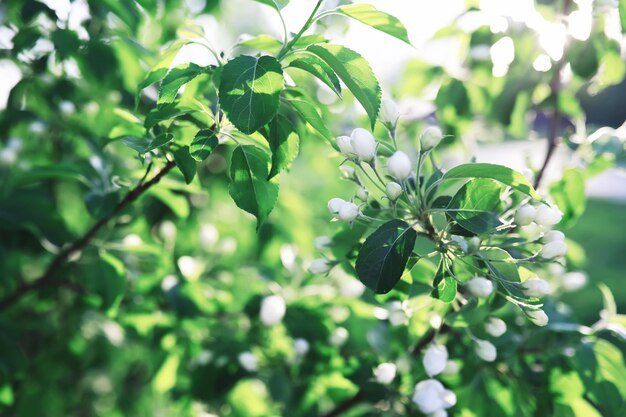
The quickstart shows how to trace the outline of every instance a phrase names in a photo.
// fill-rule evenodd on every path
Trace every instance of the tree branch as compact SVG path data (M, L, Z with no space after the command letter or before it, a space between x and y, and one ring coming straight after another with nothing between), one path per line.
M325 414L321 415L321 417L335 417L339 416L350 409L354 406L365 400L366 398L365 392L363 390L359 390L354 396L337 405L334 409Z
M24 296L30 292L48 286L60 285L58 281L54 279L56 273L72 255L84 249L91 241L100 229L152 186L157 183L176 165L174 161L168 161L161 171L155 175L152 179L146 182L142 181L131 190L125 196L118 204L110 215L101 219L90 228L84 235L67 247L62 250L56 255L43 274L43 275L31 282L22 284L11 294L0 300L0 310L4 310L18 301Z

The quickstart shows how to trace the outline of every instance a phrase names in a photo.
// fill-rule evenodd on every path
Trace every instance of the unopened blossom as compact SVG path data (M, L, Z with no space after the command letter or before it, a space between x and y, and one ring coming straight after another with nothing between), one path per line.
M332 332L330 336L329 341L331 345L339 347L346 343L348 339L349 335L348 330L343 327L338 327Z
M387 164L388 170L391 175L392 176L399 181L402 181L408 178L411 174L411 162L407 154L401 151L396 151L388 160Z
M379 118L382 123L393 128L395 127L400 116L396 103L392 100L388 99L384 99L381 103Z
M542 231L542 227L536 223L533 222L528 225L520 227L520 234L528 240L530 241L534 241L538 239L541 235Z
M506 332L507 328L506 323L502 319L494 317L490 317L485 324L485 329L487 333L494 337L500 337Z
M285 314L286 310L286 306L285 302L281 296L276 295L272 295L264 298L261 303L260 316L261 321L267 326L272 326L277 324L281 322Z
M308 271L313 274L324 274L328 272L333 267L333 262L325 258L320 258L313 260L309 266Z
M380 363L374 370L374 375L378 383L383 385L387 385L391 383L395 377L397 370L397 366L393 363Z
M522 290L525 295L529 297L541 298L551 292L551 288L550 284L546 281L542 279L538 278L530 278L523 282L522 286Z
M532 323L538 326L545 326L547 325L549 321L549 317L547 315L543 310L539 309L535 310L530 310L530 309L525 311L528 317Z
M368 190L366 188L362 187L360 187L355 194L358 199L364 202L365 202L368 200L369 194Z
M390 201L396 201L400 196L403 192L402 186L401 185L397 183L392 181L392 182L387 183L385 190L386 194Z
M346 202L346 201L340 198L332 198L328 203L328 208L331 214L336 218L341 208Z
M342 165L341 164L340 169L343 174L345 178L349 179L353 179L355 178L356 172L354 168L350 166L346 165Z
M473 254L479 251L481 243L481 239L478 236L474 236L467 240L468 248L466 252L470 254Z
M316 250L321 250L331 245L332 241L332 239L328 236L319 236L314 239L314 246Z
M294 340L294 345L293 343L295 353L300 356L302 356L309 352L310 347L309 343L306 339L300 338L298 338Z
M256 357L252 352L247 351L239 354L238 356L238 360L242 367L249 372L253 372L258 370L258 361Z
M444 369L442 373L442 374L447 375L454 375L458 374L459 370L459 366L457 362L452 360L448 360Z
M565 236L563 232L556 230L552 230L550 231L549 231L543 236L542 241L545 244L556 241L563 241L565 240Z
M516 225L521 226L526 226L532 223L534 219L536 211L535 207L529 204L525 204L519 208L515 214L514 220Z
M412 400L418 407L423 414L431 414L451 407L455 405L457 400L456 395L451 391L446 389L441 382L434 379L427 379L416 384L412 398Z
M429 346L425 352L423 359L423 364L427 374L431 377L441 373L445 368L446 364L448 360L448 352L445 346L438 344L434 343Z
M422 134L420 138L421 150L423 151L427 151L435 147L440 143L443 138L443 134L441 130L437 127L428 127Z
M545 245L544 246L539 254L545 259L551 259L565 255L567 253L568 247L566 243L562 241L552 241Z
M376 142L373 135L365 129L361 128L357 128L353 130L350 138L350 142L354 153L360 161L369 162L373 160L376 155Z
M341 153L345 156L349 157L354 155L354 151L352 147L351 140L352 139L348 136L338 136L335 141Z
M391 325L395 327L408 324L409 320L409 315L405 308L405 305L400 301L395 300L391 302L388 307L388 319Z
M495 346L490 342L485 340L475 339L475 351L478 356L483 360L487 362L494 362L497 356L497 351Z
M572 292L570 291L575 291L583 287L587 282L587 276L585 273L578 271L574 271L563 274L560 278L561 285L565 291Z
M493 283L488 279L484 277L475 277L467 282L467 287L470 293L475 296L482 298L486 298L493 292L494 288Z
M563 215L559 209L555 206L548 206L543 204L536 207L536 212L534 216L534 221L538 224L542 226L553 226L561 221Z
M338 219L343 221L350 222L354 221L359 215L359 208L354 203L350 202L346 202L341 206L337 215Z

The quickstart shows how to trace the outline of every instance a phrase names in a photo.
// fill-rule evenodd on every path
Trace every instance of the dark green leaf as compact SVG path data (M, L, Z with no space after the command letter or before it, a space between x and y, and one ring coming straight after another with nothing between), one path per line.
M455 279L447 270L445 263L445 258L442 257L442 259L440 263L433 282L433 287L432 296L435 298L447 303L452 302L456 298L457 290L457 283Z
M80 46L80 41L76 32L66 29L58 29L51 33L51 39L54 44L56 52L60 61L62 61L74 54Z
M536 192L528 180L522 174L507 167L495 164L481 163L473 163L460 165L451 169L444 174L443 180L479 178L489 178L511 187L537 200L542 200L541 196Z
M281 66L275 58L268 56L255 57L247 56L240 56L226 63L222 70L219 91L219 97L222 108L232 123L241 131L249 134L255 132L271 121L277 112L279 104L279 96L284 86L284 80Z
M190 146L190 154L194 159L198 161L202 161L206 159L210 154L218 145L218 140L214 130L212 129L203 129L198 132L194 138Z
M272 164L268 179L271 179L288 166L297 157L299 146L299 138L292 123L284 116L278 114L271 122L265 134L269 144L272 155Z
M356 263L357 274L362 283L371 290L379 294L384 294L390 292L401 278L413 249L417 234L406 222L395 219L384 224L368 237L359 252Z
M463 185L454 196L448 205L449 211L446 213L451 217L462 227L467 230L476 234L491 233L503 224L499 219L498 214L501 202L500 198L503 186L492 179L476 178Z
M238 207L257 217L257 229L265 221L272 210L276 202L278 194L278 183L274 180L268 180L269 172L269 157L260 149L252 145L238 146L233 153L231 161L230 174L232 182L229 187L229 192Z
M315 54L325 61L339 77L365 109L370 119L372 128L375 125L380 105L381 97L381 90L377 80L368 62L356 52L350 49L340 45L324 44L311 45L306 49Z
M324 61L314 56L302 56L295 59L289 63L288 67L301 69L310 73L319 79L332 89L341 98L341 87L340 82L336 74Z
M170 70L170 72L164 78L159 90L158 104L165 103L169 103L173 102L180 87L187 83L200 74L208 70L207 68L191 63L187 63L176 67Z
M106 253L102 253L95 264L91 264L85 268L82 281L89 292L97 294L101 300L101 307L105 310L115 310L119 305L126 289L126 280L124 270L124 266L120 260Z
M591 40L583 41L574 40L568 48L568 52L572 71L579 76L586 79L590 78L598 71L599 65L598 51L593 41Z
M174 159L178 168L182 173L184 177L187 184L191 183L196 173L196 160L190 155L190 151L189 147L185 146L180 148L173 152Z
M584 176L580 170L571 168L564 171L562 179L554 183L550 188L550 193L555 203L563 213L563 217L559 225L565 228L574 225L584 212L586 207L585 186L585 181Z
M403 41L410 44L407 31L405 27L400 20L393 16L378 10L373 6L369 4L351 4L338 7L336 11L352 18Z

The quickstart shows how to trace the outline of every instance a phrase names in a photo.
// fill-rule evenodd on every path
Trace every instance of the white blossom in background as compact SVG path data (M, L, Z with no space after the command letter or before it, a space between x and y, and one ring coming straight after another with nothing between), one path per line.
M393 363L382 363L377 366L374 370L374 375L378 383L383 385L387 385L391 383L395 377L397 370L397 366Z
M264 325L268 326L272 326L277 324L281 322L286 312L286 306L285 302L281 296L277 295L272 295L264 298L261 303L260 314L260 318Z
M529 297L541 298L551 293L551 285L546 281L542 279L538 278L530 278L522 283L522 290L525 295Z
M446 365L443 370L442 374L447 375L454 375L458 374L459 370L459 366L457 362L452 360L447 360Z
M337 218L340 210L346 202L346 201L340 198L333 198L329 200L328 204L328 208L333 217Z
M477 355L483 360L487 362L493 362L497 357L497 351L495 346L491 342L484 340L476 339L474 348Z
M135 248L140 246L144 243L142 239L139 235L135 234L130 234L126 236L125 236L122 242L124 246L131 247L135 247Z
M536 211L535 207L529 204L525 204L519 208L515 214L514 220L516 225L521 226L526 226L532 223L534 219Z
M364 128L355 128L350 137L350 142L354 153L360 161L367 162L371 162L376 155L376 142L372 134Z
M306 339L300 338L296 338L298 339L295 339L293 344L295 353L299 356L304 356L309 351L310 347L309 343Z
M212 224L203 224L200 229L199 237L199 241L201 246L204 250L208 250L214 247L217 243L219 239L219 233L216 227Z
M493 283L488 279L484 277L475 277L468 281L466 285L470 293L476 297L485 298L489 296L493 292L494 288Z
M340 170L345 178L350 179L354 179L356 174L356 172L354 168L350 166L346 165L340 165Z
M575 291L585 286L588 279L587 275L583 272L578 271L574 271L563 274L559 277L560 283L562 287L565 291L570 292Z
M487 333L494 337L500 337L506 332L507 328L506 323L502 319L494 317L490 317L485 324L485 329Z
M188 256L182 256L177 260L177 264L181 273L183 277L190 281L194 281L198 279L203 269L202 263L194 257Z
M452 235L451 238L452 241L455 242L464 253L468 253L469 251L469 245L467 241L462 237L457 235Z
M167 241L171 241L175 240L177 231L176 227L172 221L166 220L167 221L163 221L159 227L159 234L163 240Z
M368 200L369 193L367 189L363 187L360 187L357 191L355 195L356 197L357 198L362 201L365 202Z
M542 231L542 227L538 225L539 224L533 222L528 225L520 227L520 234L528 240L530 241L534 241L541 237Z
M431 377L436 375L442 373L447 363L448 359L448 352L445 346L440 344L432 343L427 349L423 357L423 364L426 371L427 375Z
M161 287L164 292L168 291L177 285L178 285L179 281L177 277L173 275L169 275L165 277L164 278L161 283Z
M552 226L560 222L563 215L559 209L555 206L548 206L543 204L536 207L536 212L534 216L534 221L538 224L542 226Z
M420 138L420 143L422 152L430 150L437 146L443 138L443 134L441 130L437 127L428 127L422 134Z
M324 274L328 272L333 267L333 262L325 258L320 258L313 260L309 266L308 271L313 274Z
M243 368L249 372L253 372L258 370L258 361L255 355L251 351L247 351L239 354L238 356L238 360L240 364Z
M549 321L549 317L547 315L543 310L539 309L535 310L529 310L526 310L526 314L532 323L538 326L545 326L547 325Z
M457 400L454 392L446 389L441 382L434 379L427 379L416 384L413 395L412 400L418 407L422 413L429 415L451 407L455 405Z
M343 327L337 327L331 334L329 340L330 344L334 346L339 347L346 343L348 339L349 335L348 330Z
M328 236L319 236L315 238L314 242L314 246L316 250L321 250L330 246L332 242L332 239Z
M551 259L565 255L567 253L568 247L566 243L562 241L552 241L544 246L539 254L545 259Z
M410 317L410 313L407 309L405 304L400 301L391 301L387 309L388 311L388 319L391 325L395 327L396 326L407 325L409 321Z
M387 167L390 174L398 181L402 181L408 178L411 174L411 162L407 154L401 151L396 151L388 160Z
M563 232L556 230L551 230L544 234L542 238L542 242L545 244L552 242L559 241L565 241L565 236Z
M73 114L77 111L76 110L75 104L69 101L61 101L59 104L59 109L62 114L66 116L68 116Z

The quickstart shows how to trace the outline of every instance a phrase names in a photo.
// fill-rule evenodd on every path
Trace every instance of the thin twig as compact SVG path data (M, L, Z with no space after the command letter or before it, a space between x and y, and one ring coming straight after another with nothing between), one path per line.
M161 171L148 181L139 183L135 188L128 192L125 196L118 204L110 215L101 219L90 228L82 237L75 241L69 246L59 252L48 266L43 275L31 282L22 284L11 294L0 300L0 310L4 310L18 301L24 296L32 291L51 285L60 285L55 279L55 276L58 271L72 255L80 251L86 247L96 235L98 231L125 208L133 202L147 190L158 182L176 165L174 161L168 161Z
M322 415L321 417L336 417L349 410L356 405L362 402L366 399L366 395L363 390L359 390L354 396L337 405L336 407L327 413Z

